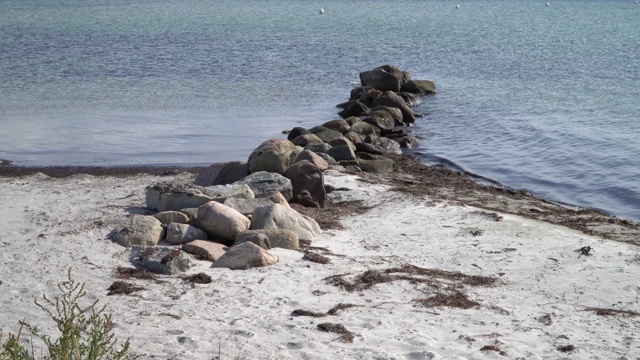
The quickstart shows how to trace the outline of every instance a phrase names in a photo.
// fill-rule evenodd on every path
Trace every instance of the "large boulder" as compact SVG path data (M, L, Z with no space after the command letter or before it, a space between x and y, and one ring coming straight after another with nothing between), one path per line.
M249 229L251 222L248 218L237 211L223 204L213 201L203 205L198 208L198 221L200 228L207 232L210 237L227 241L232 242L240 231Z
M249 171L248 164L244 162L240 161L233 161L227 163L222 167L212 183L208 185L204 185L202 186L219 185L224 185L231 184L249 175Z
M146 189L146 206L159 212L172 210L177 211L184 208L198 207L205 203L213 200L213 197L208 194L205 188L196 185L174 181L160 182L150 185Z
M378 135L378 137L381 133L381 132L380 128L363 121L353 124L350 128L350 132L353 132L358 134L362 136L365 136L371 134Z
M386 65L372 70L363 72L359 74L362 86L368 86L381 91L391 91L396 92L400 91L402 84L402 71L395 67L390 65Z
M126 247L131 247L135 245L144 245L155 246L164 237L165 231L160 221L152 216L134 215L128 219L124 224L119 225L111 231L110 236L112 239L120 245Z
M344 109L338 113L342 118L346 120L348 118L352 117L365 116L369 114L370 110L368 106L359 101L351 101L346 104Z
M315 220L299 213L293 209L278 204L257 208L252 217L251 230L268 229L285 229L290 230L296 233L300 240L312 240L321 233L321 229Z
M288 201L293 195L292 186L290 180L279 174L271 172L256 172L235 183L238 184L245 184L249 186L257 198L261 198L268 192L274 190L279 191Z
M331 147L331 145L324 143L320 144L309 144L305 146L305 149L309 150L315 153L326 153Z
M253 234L259 234L265 236L271 248L279 248L292 249L294 250L299 249L299 239L297 234L292 231L284 229L270 229L264 230L250 230L239 233L236 239L236 245L245 241L251 241Z
M263 198L268 199L274 203L276 204L280 204L287 207L291 207L290 206L286 198L279 191L275 190L270 190L262 195Z
M406 92L423 95L435 93L437 92L437 88L434 82L429 80L410 80L405 83L401 86L401 91Z
M166 241L173 245L179 245L188 243L195 240L207 240L208 237L206 232L194 226L178 223L172 223L167 226L166 235Z
M384 106L377 106L372 109L372 115L376 115L380 117L381 113L387 113L393 118L396 125L404 125L402 113L399 108Z
M214 163L203 170L197 175L193 183L199 186L208 186L213 185L216 178L220 172L220 170L224 167L225 163Z
M377 127L383 130L393 129L396 126L395 121L389 113L379 112L363 119L363 121L369 124Z
M333 147L325 153L330 156L337 161L347 160L351 160L355 159L355 153L353 149L348 145L337 146Z
M300 204L309 207L323 207L327 199L326 192L324 188L324 178L321 170L308 160L302 160L293 164L284 175L291 180L293 191L293 196L290 202Z
M422 98L417 94L415 94L407 92L398 92L397 95L401 97L411 108L415 107L421 104L422 100Z
M205 188L206 193L211 197L213 201L221 202L221 203L230 198L251 199L255 198L255 194L248 184L234 183L233 184L221 185L217 185L209 186Z
M212 268L228 268L232 270L245 270L251 268L268 266L277 263L278 259L277 257L266 250L250 242L245 242L229 248L225 254L212 264Z
M301 135L307 134L311 133L306 129L301 127L295 127L287 133L287 140L291 141L297 137Z
M191 259L188 254L178 249L174 248L154 246L144 246L136 245L131 248L130 260L134 266L152 271L152 272L160 274L172 275L187 271L193 266Z
M232 198L225 200L223 204L234 209L242 214L246 216L251 214L259 207L266 206L274 203L269 199L265 198L249 199L239 199Z
M413 111L409 105L399 96L395 93L390 91L386 91L374 101L373 107L382 106L398 108L402 113L403 118L403 122L408 123L415 123L415 115Z
M180 248L185 252L193 255L197 258L201 260L205 260L213 262L218 260L227 251L228 247L223 244L215 242L204 240L195 240L185 244Z
M320 171L324 171L328 169L329 165L326 160L317 154L307 149L306 149L298 155L295 160L294 164L300 161L305 160L309 161L315 165Z
M283 139L271 139L264 142L255 149L248 158L249 172L252 173L261 171L274 172L282 175L290 165L291 157L291 153L295 151L295 146L291 141Z
M190 220L189 216L183 212L179 211L164 211L151 215L159 220L162 224L167 225L171 223L178 223L189 224Z
M333 120L326 122L322 125L323 127L337 131L341 133L342 134L346 134L349 130L350 125L344 120L342 119L336 119L338 120Z
M308 130L319 138L325 143L328 143L337 138L341 138L343 134L341 132L327 128L323 126L318 126Z
M376 97L380 95L382 92L373 88L369 86L363 86L352 89L350 96L350 100L355 101L359 101L369 107L371 106Z
M307 146L309 144L322 144L325 142L324 141L314 134L310 133L306 134L304 134L297 137L292 140L292 144L303 147Z

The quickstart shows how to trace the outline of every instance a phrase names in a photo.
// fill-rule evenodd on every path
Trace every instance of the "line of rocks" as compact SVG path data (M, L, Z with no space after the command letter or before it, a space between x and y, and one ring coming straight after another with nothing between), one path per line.
M279 259L268 250L274 248L299 249L300 240L311 241L322 232L315 220L294 210L288 203L296 203L309 207L323 207L327 200L323 172L331 167L340 166L352 171L387 173L393 171L393 161L384 155L401 153L401 149L416 146L419 140L406 132L405 127L414 123L416 116L411 108L421 103L421 96L437 92L433 82L426 80L412 80L410 74L392 65L385 65L360 74L361 86L352 90L349 101L338 105L342 119L332 120L310 129L298 127L286 132L288 139L271 139L264 142L253 151L246 162L233 162L212 165L200 173L192 183L173 181L155 183L146 188L146 207L156 212L153 216L134 215L110 232L110 237L120 245L131 248L130 259L134 266L165 274L174 274L188 270L193 265L192 257L213 262L211 266L235 269L245 269L275 264ZM169 245L159 246L162 241Z

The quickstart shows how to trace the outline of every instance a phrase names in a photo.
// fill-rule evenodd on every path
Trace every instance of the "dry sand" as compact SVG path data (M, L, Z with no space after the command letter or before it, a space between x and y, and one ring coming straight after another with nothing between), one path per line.
M210 268L210 263L199 260L189 274L206 273L213 278L212 284L191 284L176 276L161 276L159 280L126 280L145 289L128 295L106 295L118 267L131 267L125 249L107 239L108 232L127 215L144 213L144 190L147 185L168 177L191 179L193 174L171 172L167 175L75 175L56 179L39 173L26 176L0 178L0 332L18 332L20 319L55 335L53 325L32 300L58 294L56 285L65 279L69 267L75 280L86 283L87 301L98 299L113 316L115 332L120 339L130 338L133 352L152 359L234 359L615 359L639 359L640 261L637 225L595 213L568 209L513 190L493 190L468 183L467 177L442 173L439 177L412 162L400 163L406 173L382 177L328 171L325 182L333 189L329 208L312 211L327 230L304 251L273 249L280 261L274 266L243 271ZM305 258L330 260L324 265Z

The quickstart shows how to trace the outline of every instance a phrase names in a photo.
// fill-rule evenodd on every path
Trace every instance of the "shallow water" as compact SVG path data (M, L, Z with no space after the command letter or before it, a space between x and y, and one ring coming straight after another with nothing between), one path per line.
M16 165L206 164L226 160L244 160L257 144L295 126L312 126L337 117L334 105L345 100L358 79L357 73L389 62L411 72L415 78L434 79L440 90L415 110L425 115L412 130L423 141L418 151L428 163L433 158L446 158L462 168L517 188L527 188L552 199L599 209L640 221L640 186L637 181L640 144L640 63L635 59L640 51L640 34L637 25L640 7L631 1L554 1L547 7L536 1L465 1L457 11L451 2L404 0L391 3L376 0L307 2L296 0L263 1L149 0L79 1L10 0L0 3L0 158L13 160Z

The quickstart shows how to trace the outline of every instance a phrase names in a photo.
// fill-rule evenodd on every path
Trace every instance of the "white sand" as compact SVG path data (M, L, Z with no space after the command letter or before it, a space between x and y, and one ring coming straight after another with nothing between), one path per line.
M640 257L635 246L595 238L560 227L505 214L500 222L478 209L409 198L377 185L359 183L355 177L332 172L327 177L327 183L352 189L331 194L341 200L362 199L375 207L364 214L343 219L346 229L327 231L312 244L330 250L332 263L324 265L302 260L302 252L278 249L272 250L281 260L274 266L243 271L209 268L210 263L198 261L189 274L204 272L214 277L213 284L191 286L177 277L163 277L164 283L132 280L147 289L131 295L107 296L106 288L115 280L113 273L117 266L130 266L125 249L105 238L111 228L123 217L144 207L144 188L159 178L150 175L118 178L81 175L59 180L40 176L0 179L0 332L18 332L18 321L23 319L54 335L53 325L33 301L43 295L57 296L57 283L65 280L68 267L76 280L86 283L87 300L99 299L113 315L117 337L131 339L133 352L155 359L211 359L220 353L222 358L265 359L560 359L635 359L640 357L640 317L597 315L585 308L596 307L640 312ZM348 292L326 282L324 278L345 273L348 281L365 270L398 267L404 264L500 278L500 283L493 287L466 286L459 290L482 305L474 308L424 307L413 300L432 296L438 291L426 283L403 281L379 284L362 291ZM355 335L353 343L340 342L337 334L318 331L317 324L326 322L342 324ZM297 309L325 312L339 303L359 305L319 319L290 314ZM574 251L584 246L592 246L593 256L580 256ZM553 323L547 326L537 319L549 313ZM574 352L561 353L558 346L575 345ZM504 352L479 351L489 344Z

